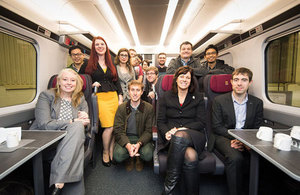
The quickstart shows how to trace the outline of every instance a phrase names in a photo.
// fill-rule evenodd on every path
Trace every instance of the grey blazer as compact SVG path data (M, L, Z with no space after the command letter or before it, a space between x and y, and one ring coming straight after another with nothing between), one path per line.
M30 129L49 130L58 130L65 129L70 122L71 121L65 120L57 120L59 115L61 102L61 99L58 99L55 103L55 91L52 89L44 91L39 95L38 101L36 105L35 112L35 119L36 119L30 128ZM82 96L81 99L80 103L76 108L72 106L72 115L74 119L79 117L78 116L78 111L83 111L87 113L88 113L88 106L86 101L85 100L84 96Z

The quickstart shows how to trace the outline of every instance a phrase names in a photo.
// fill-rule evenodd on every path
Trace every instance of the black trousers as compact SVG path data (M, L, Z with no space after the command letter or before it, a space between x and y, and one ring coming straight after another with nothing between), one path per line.
M246 172L247 176L249 173L249 158L250 156L248 151L244 151L242 152L238 150L231 147L230 142L231 140L225 137L216 135L215 138L215 147L225 158L225 170L227 179L227 183L230 195L239 195L245 193L244 190L243 184L244 184L243 178L248 178L243 176Z

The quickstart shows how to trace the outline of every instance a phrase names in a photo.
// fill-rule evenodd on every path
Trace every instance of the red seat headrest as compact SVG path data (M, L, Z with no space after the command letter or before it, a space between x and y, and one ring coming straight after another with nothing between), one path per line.
M79 76L81 77L83 81L83 85L82 90L84 92L86 88L86 78L82 75ZM52 87L53 89L56 85L57 81L57 76L54 77L56 78L54 78L52 83Z
M172 84L174 75L166 75L163 77L162 84L162 88L164 91L168 91L172 89Z
M228 92L232 91L232 86L230 81L232 77L232 75L230 74L223 74L221 75L212 75L210 79L210 88L213 92L222 93Z

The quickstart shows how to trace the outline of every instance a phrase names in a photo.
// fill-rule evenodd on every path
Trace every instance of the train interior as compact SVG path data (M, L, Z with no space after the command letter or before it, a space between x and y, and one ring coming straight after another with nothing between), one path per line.
M0 127L12 127L21 126L23 130L28 130L34 119L34 110L39 94L47 88L50 78L73 62L68 53L69 46L78 45L85 50L85 59L89 58L93 36L100 36L105 39L109 47L111 56L115 58L120 48L133 48L154 66L158 65L157 59L158 53L165 52L167 57L167 63L173 58L178 57L180 42L189 41L193 44L193 55L204 61L204 50L210 44L215 44L219 50L219 58L234 68L247 67L253 71L253 83L248 92L263 100L264 106L264 125L277 129L287 129L300 124L300 0L251 0L119 0L31 0L27 1L15 0L0 0ZM102 131L100 127L94 138L93 155L85 167L85 186L86 194L160 194L163 188L164 176L154 172L153 162L146 164L144 170L140 172L135 171L127 172L122 164L106 168L101 163L101 135ZM261 157L258 194L300 194L300 182L293 179L266 160ZM22 186L33 190L32 162L29 160L0 181L0 189L7 185ZM225 175L201 174L199 183L200 190L199 194L228 194ZM45 183L49 174L49 165L45 164L44 169ZM49 187L45 184L46 192ZM178 188L178 194L182 194Z

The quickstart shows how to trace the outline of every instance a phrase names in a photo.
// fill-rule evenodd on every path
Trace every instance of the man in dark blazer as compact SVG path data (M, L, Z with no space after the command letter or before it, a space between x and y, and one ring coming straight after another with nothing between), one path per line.
M258 129L261 125L263 121L263 104L262 100L247 93L249 87L252 83L252 77L253 73L247 68L238 68L232 74L232 78L231 82L233 91L216 97L213 103L212 112L212 127L215 137L215 147L219 152L225 156L225 169L227 177L227 181L230 194L242 194L243 185L242 187L243 161L245 160L244 156L247 155L248 149L245 145L228 134L228 129Z

